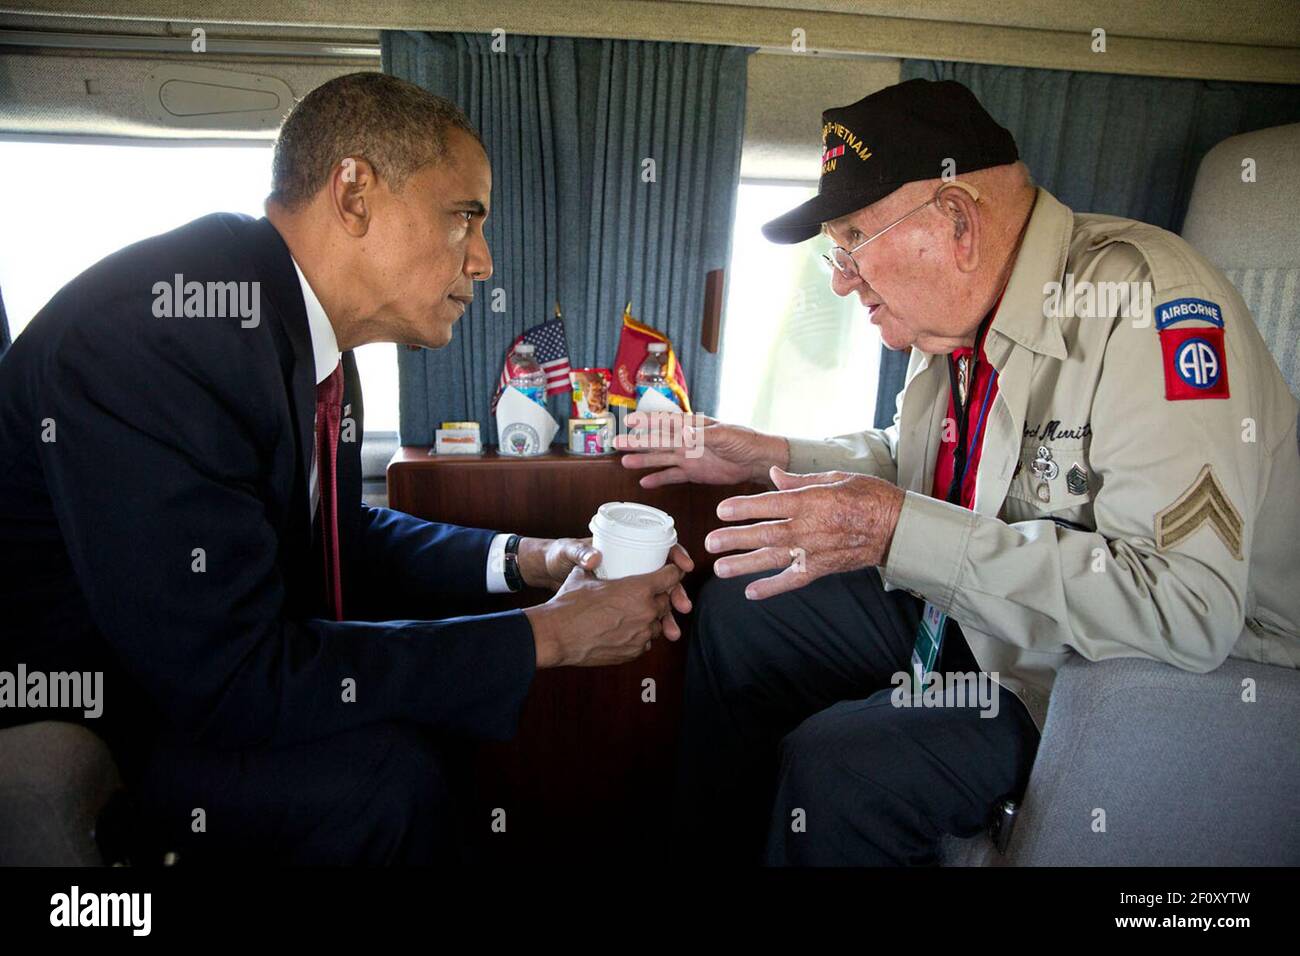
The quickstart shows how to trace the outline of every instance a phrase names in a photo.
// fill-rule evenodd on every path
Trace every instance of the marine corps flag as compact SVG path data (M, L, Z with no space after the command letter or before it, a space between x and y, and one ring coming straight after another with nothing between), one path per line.
M609 391L609 403L631 409L636 407L636 373L648 353L648 345L659 341L667 344L667 373L668 383L682 409L687 412L692 412L684 374L669 340L664 334L635 320L631 315L629 302L625 308L622 318L623 325L613 371L613 379Z

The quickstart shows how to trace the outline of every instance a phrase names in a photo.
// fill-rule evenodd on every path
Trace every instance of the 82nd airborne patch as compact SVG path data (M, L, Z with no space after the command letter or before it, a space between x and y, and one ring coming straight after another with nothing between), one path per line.
M1182 298L1161 304L1155 309L1156 323L1162 349L1167 401L1173 401L1230 397L1224 338L1225 334L1221 309L1217 304L1204 299ZM1173 324L1197 320L1211 323L1211 327L1170 328Z

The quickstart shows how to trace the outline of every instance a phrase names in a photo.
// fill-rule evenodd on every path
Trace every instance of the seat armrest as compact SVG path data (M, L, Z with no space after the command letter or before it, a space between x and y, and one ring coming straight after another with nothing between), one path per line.
M1296 727L1300 725L1300 670L1232 659L1210 674L1196 674L1144 659L1118 659L1094 663L1075 657L1060 669L1052 694L1043 737L1007 854L1017 865L1296 865L1300 858L1300 749L1296 745Z
M71 722L47 721L0 729L0 866L75 866L102 865L103 860L95 839L95 825L100 813L115 791L123 789L119 771L105 742L85 727Z

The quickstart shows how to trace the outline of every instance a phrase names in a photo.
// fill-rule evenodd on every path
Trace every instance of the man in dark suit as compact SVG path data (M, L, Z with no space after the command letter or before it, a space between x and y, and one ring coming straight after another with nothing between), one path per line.
M440 348L493 263L482 231L490 200L491 170L477 134L454 105L388 76L356 73L313 90L287 119L277 145L267 219L215 214L117 252L74 279L37 315L0 364L0 670L104 672L103 717L88 724L108 740L161 839L191 858L320 862L431 862L455 855L452 756L467 739L510 737L536 668L624 662L639 656L656 636L679 637L671 609L690 609L679 580L691 561L679 548L660 572L608 583L589 573L600 560L586 540L544 541L432 523L360 502L361 391L350 349L377 340ZM526 585L557 590L551 601L525 610L445 619L455 599ZM48 709L0 711L5 723L82 716Z

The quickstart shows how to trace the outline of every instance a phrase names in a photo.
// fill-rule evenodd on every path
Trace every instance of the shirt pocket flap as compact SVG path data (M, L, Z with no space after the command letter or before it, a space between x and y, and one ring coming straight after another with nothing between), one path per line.
M1031 437L1023 440L1019 459L1006 496L1028 504L1034 512L1045 515L1064 510L1081 508L1090 505L1094 492L1095 479L1090 473L1088 463L1088 439L1047 440Z

